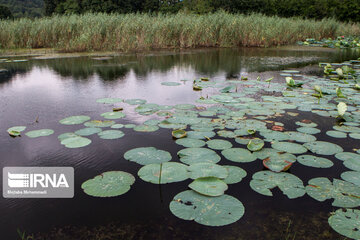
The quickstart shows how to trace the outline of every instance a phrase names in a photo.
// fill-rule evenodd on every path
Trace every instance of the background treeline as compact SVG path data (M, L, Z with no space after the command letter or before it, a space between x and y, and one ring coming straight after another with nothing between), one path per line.
M89 11L94 12L117 13L152 12L175 13L181 10L201 14L212 12L222 9L231 13L261 13L270 16L291 17L298 16L298 17L319 19L328 18L335 18L341 21L345 21L360 22L360 0L170 0L166 1L158 0L45 0L45 11L46 15L50 15L54 13L61 14L84 13Z
M42 0L0 0L0 19L4 18L13 17L19 18L20 17L40 17L44 15L44 1ZM5 12L6 7L9 12L11 13Z

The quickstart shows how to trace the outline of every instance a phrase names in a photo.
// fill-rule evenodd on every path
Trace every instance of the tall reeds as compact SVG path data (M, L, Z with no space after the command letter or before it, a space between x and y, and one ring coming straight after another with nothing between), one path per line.
M342 23L332 19L325 19L320 21L291 18L270 17L259 14L244 15L238 14L230 14L223 12L211 13L213 14L201 15L179 13L174 15L124 14L115 14L89 13L82 15L70 15L58 16L36 19L0 20L0 48L55 48L59 50L71 52L82 51L124 51L165 48L223 47L236 47L240 46L255 47L264 47L291 44L307 38L314 38L319 39L333 37L340 35L360 35L360 24Z

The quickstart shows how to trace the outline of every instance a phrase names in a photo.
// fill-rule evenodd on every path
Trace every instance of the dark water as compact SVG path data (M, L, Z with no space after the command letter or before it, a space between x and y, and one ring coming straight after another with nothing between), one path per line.
M274 190L274 197L266 197L251 190L249 184L252 174L263 169L259 162L237 164L248 171L248 176L241 182L230 186L226 193L239 199L245 205L245 216L236 223L223 227L208 227L179 219L171 214L168 205L176 194L187 189L188 181L160 186L144 182L138 178L127 194L113 198L93 198L83 193L80 186L82 182L103 172L111 170L120 170L136 174L140 166L124 159L123 155L127 150L138 147L152 146L172 152L173 161L177 161L176 152L183 148L172 140L170 130L162 129L154 133L139 133L129 129L122 129L126 136L117 140L101 140L96 136L90 136L92 144L82 149L67 149L56 140L59 134L76 130L82 127L61 125L57 121L70 115L87 115L95 119L101 119L100 114L109 110L109 106L97 103L96 99L105 97L144 98L150 103L173 105L180 103L193 103L204 93L191 91L191 81L179 87L167 87L159 84L165 81L178 81L182 79L193 79L206 76L220 82L243 76L251 78L277 76L279 69L300 68L307 74L320 74L321 70L312 66L320 62L340 62L358 57L358 52L348 51L330 51L266 49L214 49L183 52L167 52L119 56L109 60L95 60L89 57L45 59L31 59L27 62L11 63L0 63L0 69L4 68L9 71L0 75L0 167L17 166L71 166L75 168L75 197L71 199L0 199L0 240L17 240L17 229L48 239L344 239L328 226L327 219L333 208L330 201L320 203L306 196L291 201L278 190ZM345 170L338 160L333 159L336 166L329 169L313 169L297 164L290 171L306 183L309 179L320 176L340 178L340 173ZM18 125L26 125L28 130L47 128L54 129L56 133L48 137L32 139L25 137L11 139L5 129ZM137 115L126 105L127 117L116 122L140 124L149 118ZM311 120L322 123L323 132L333 124L333 120L312 115ZM294 129L293 121L282 118L287 130ZM356 144L355 140L348 140L344 150L348 151ZM297 119L311 118L303 112ZM325 140L326 136L320 135L318 140ZM40 123L34 123L37 117ZM222 159L221 164L227 161Z

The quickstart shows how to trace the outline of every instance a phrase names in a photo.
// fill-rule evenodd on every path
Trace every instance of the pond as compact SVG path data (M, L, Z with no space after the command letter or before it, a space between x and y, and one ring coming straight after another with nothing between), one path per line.
M255 130L254 137L271 139L270 132L263 131L262 127L291 131L294 136L284 141L293 143L302 138L316 137L317 141L331 142L342 147L344 152L351 152L360 146L359 140L346 135L344 139L331 137L325 133L333 128L339 121L330 116L333 112L319 110L333 110L330 100L326 96L318 100L314 96L311 103L307 95L302 104L300 95L293 96L298 105L292 108L290 101L282 103L281 93L292 95L292 90L286 90L285 76L292 76L296 82L303 82L309 96L314 92L312 82L321 83L324 73L318 62L338 63L359 58L360 52L353 50L334 50L322 48L290 47L284 48L256 49L249 48L231 49L207 49L176 51L165 51L101 57L87 56L38 57L14 58L2 57L0 79L0 138L1 168L15 166L66 166L75 168L75 195L73 199L0 199L0 227L1 239L17 239L17 229L37 236L37 239L99 239L346 239L328 225L329 214L339 208L332 205L333 200L318 201L308 195L290 199L277 188L272 189L273 197L266 196L255 191L249 186L254 173L266 170L260 157L254 161L244 162L230 161L224 157L221 150L213 150L222 158L217 164L237 166L248 172L241 182L229 185L225 193L241 201L246 211L238 221L221 227L213 227L181 219L172 214L169 205L177 194L189 189L190 179L179 182L157 185L139 179L138 172L142 165L124 158L124 153L134 148L153 147L170 152L173 162L180 162L177 152L185 148L174 141L171 129L162 127L153 132L134 131L133 127L152 119L164 120L165 116L158 116L156 112L173 112L180 120L182 115L191 117L194 122L199 118L222 119L220 124L211 125L215 132L224 131L210 139L222 139L228 142L215 142L213 148L228 148L217 144L230 144L235 148L246 149L247 139L231 136L236 129ZM115 121L125 135L121 138L110 140L102 139L96 134L87 137L92 143L81 148L68 148L60 143L57 137L62 133L71 132L84 128L83 124L73 125L60 124L59 120L75 115L87 115L93 120L105 120L101 113L112 112L113 108L122 108L125 115ZM88 196L81 187L83 182L107 171L123 171L132 174L136 179L130 190L121 196L105 198ZM340 175L349 169L333 154L326 156L309 151L305 154L326 158L334 164L330 168L314 168L295 162L287 172L300 178L306 186L310 179L321 177L341 179ZM96 100L104 98L139 99L163 106L182 104L194 104L199 108L187 112L188 105L178 105L176 109L168 107L149 106L150 110L136 110L137 106L122 102L103 104ZM6 130L14 126L27 126L26 131L41 129L53 129L53 135L36 138L30 138L24 134L20 137L10 137ZM302 131L315 131L310 135L295 135L301 121L306 127L310 121L316 123L316 128L306 128ZM209 123L202 127L192 122L185 131L205 129L209 132ZM193 80L208 77L209 81L197 81L202 91L194 91ZM244 116L257 122L247 122L250 129L243 128ZM318 109L305 107L319 103L329 108ZM350 111L359 112L359 108L346 102ZM163 82L177 82L176 86L166 86ZM281 71L295 68L299 73ZM271 147L271 141L265 141L265 148ZM235 111L249 109L237 115ZM198 116L207 107L207 112ZM280 151L285 146L276 146ZM273 77L273 81L263 82ZM264 109L263 101L268 102ZM249 132L241 135L251 136ZM295 156L302 155L294 151ZM343 90L345 95L350 92Z

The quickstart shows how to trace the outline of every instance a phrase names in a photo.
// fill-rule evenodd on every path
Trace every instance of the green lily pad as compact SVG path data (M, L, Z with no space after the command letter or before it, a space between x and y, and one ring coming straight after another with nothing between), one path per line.
M134 124L126 124L125 123L124 128L131 129L135 128L137 126Z
M345 161L343 162L344 166L352 170L356 171L360 171L360 160L358 159L353 158Z
M257 159L255 155L248 150L247 149L239 148L231 148L229 149L224 150L220 153L227 159L231 161L236 162L246 163L255 161Z
M192 179L194 179L206 177L214 177L224 179L228 176L228 172L226 168L222 166L213 163L205 162L199 162L201 163L196 163L191 165L188 167L189 177Z
M200 148L206 145L205 141L197 139L185 138L181 139L177 139L175 143L179 145L183 146L187 148Z
M282 141L289 140L290 138L290 137L287 133L276 131L272 131L270 132L261 132L260 135L262 135L265 139L265 141L271 141L275 140L278 141Z
M89 136L100 132L103 130L100 128L85 128L75 131L75 135L76 134L80 136Z
M108 130L100 132L99 131L98 136L102 139L110 140L122 138L125 135L122 131L118 130Z
M305 122L301 122L299 121L294 123L296 124L303 127L316 127L319 125L315 123L310 121Z
M341 174L341 178L344 179L344 180L354 184L358 186L360 186L360 172L358 171L348 171L346 172L345 172Z
M331 227L337 232L342 235L352 239L360 239L360 210L354 209L338 209L333 215L329 217L328 222Z
M222 130L217 132L218 136L225 138L235 138L237 136L235 132L226 130Z
M117 119L124 118L126 115L122 112L107 112L100 115L106 119Z
M130 190L130 186L135 182L134 176L129 173L121 171L111 171L109 172L105 172L95 177L84 182L81 186L85 193L91 196L98 197L111 197L118 196L124 194Z
M176 110L177 109L182 110L187 110L195 108L196 106L192 104L178 104L174 106Z
M61 135L58 137L60 140L62 145L65 145L65 147L70 148L79 148L84 147L88 145L92 142L90 139L83 137L75 135L76 136L69 136L72 134L67 134L67 136L66 138L64 134L61 139L60 138Z
M318 168L329 168L333 166L333 162L331 160L324 158L311 155L301 155L297 157L297 161L301 164L306 166Z
M248 142L247 147L249 150L255 152L255 151L259 151L263 148L264 144L265 144L263 140L258 138L253 138L255 139L252 139Z
M317 134L321 132L322 131L316 128L310 127L301 127L296 129L298 132L309 134Z
M218 178L214 177L206 177L202 178L198 178L195 180L190 184L189 183L189 188L203 195L208 196L213 196L211 197L220 196L224 194L224 193L228 188L227 184L223 181Z
M158 126L146 125L139 125L135 127L134 126L133 130L139 132L154 132L160 129L159 128Z
M295 141L302 143L308 142L312 142L317 140L318 139L314 136L310 134L300 132L290 131L289 132L285 132L289 135L289 139Z
M26 126L15 126L10 128L6 131L8 132L10 136L15 137L20 136L22 131L24 131L26 128Z
M156 163L157 164L151 164L143 166L138 172L138 176L144 181L156 184L164 184L176 182L180 182L185 180L189 178L188 177L187 166L183 164L174 162L165 162L160 164ZM161 173L161 182L160 179L160 171Z
M114 129L119 129L124 127L124 125L122 124L115 124L110 127Z
M209 148L216 150L223 150L231 148L232 146L231 142L224 140L218 139L214 139L216 140L211 140L206 142L206 144L207 144Z
M306 193L311 197L318 201L322 202L328 199L334 199L332 205L338 207L348 207L350 208L360 206L360 187L348 182L336 179L333 180L333 184L328 178L321 177L317 178L311 179L306 187Z
M94 120L86 122L83 124L87 127L91 127L91 128L95 127L106 128L104 127L109 127L115 124L115 122L113 121L107 120L103 121L97 120Z
M307 149L301 145L296 143L286 142L274 142L273 144L272 142L272 147L277 150L286 152L294 154L301 154L307 152Z
M221 158L220 157L216 152L210 149L204 148L186 148L181 150L177 153L180 158L180 161L184 163L189 165L202 162L215 163L219 162Z
M186 137L187 133L185 130L180 129L172 131L172 136L177 139L183 138Z
M177 217L181 219L188 220L193 220L198 223L203 225L210 226L222 226L227 225L233 223L237 221L244 215L245 209L243 205L240 201L233 197L226 194L218 197L208 197L197 193L191 190L187 190L176 195L170 204L170 211Z
M350 133L349 136L354 139L360 139L360 133Z
M347 134L343 132L330 130L326 132L326 135L336 138L346 138L347 136Z
M112 104L116 103L123 102L123 99L119 98L100 98L102 99L97 99L96 102L99 103L108 104Z
M245 178L247 174L245 170L239 167L227 165L222 167L225 167L228 171L228 177L222 180L227 184L233 184L241 182L243 178Z
M256 173L252 176L252 180L250 182L250 187L255 191L263 195L269 196L273 196L271 189L278 187L286 195L291 199L302 197L305 193L305 189L302 180L295 176L289 173L281 172L282 173L277 173L269 171L261 171Z
M125 100L124 102L131 105L141 105L146 103L147 101L143 99L127 99L129 100Z
M66 133L64 133L59 135L58 138L60 141L65 140L65 139L75 137L79 137L77 134L70 132Z
M61 124L68 125L72 125L81 124L91 119L89 116L80 115L78 116L73 116L66 118L63 119L59 121Z
M356 161L360 161L360 155L355 153L349 152L340 152L335 155L336 158L342 161L346 161L354 159Z
M27 136L31 138L35 138L40 137L53 135L52 134L55 132L51 129L39 129L41 130L36 130L30 131L24 134Z
M263 160L263 165L270 170L274 172L276 172L287 171L294 162L296 162L296 156L292 155L294 154L286 153L281 153L277 152L279 153L274 153L272 154L267 158Z
M316 154L325 155L333 155L340 152L343 152L343 148L333 143L321 141L317 141L313 142L305 143L306 144L302 145L312 152Z
M161 85L168 86L177 86L181 85L181 83L175 82L162 82Z
M216 135L215 132L209 131L203 132L205 131L189 131L187 132L187 136L188 138L199 139L205 139L214 137Z
M153 147L139 147L141 148L136 148L125 152L124 157L127 160L138 163L138 164L145 165L155 163L162 163L170 161L172 158L169 152L157 149Z

